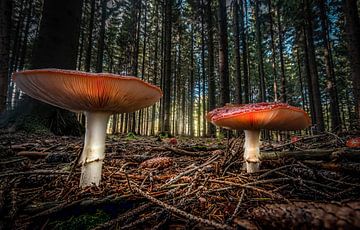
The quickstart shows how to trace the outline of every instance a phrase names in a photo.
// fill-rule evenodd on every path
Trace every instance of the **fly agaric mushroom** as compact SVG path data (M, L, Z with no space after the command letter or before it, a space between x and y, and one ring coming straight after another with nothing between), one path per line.
M207 114L207 119L212 123L217 126L223 127L227 129L244 130L245 135L244 152L244 159L246 163L247 172L255 172L259 170L260 160L259 161L260 149L260 129L279 130L299 130L308 127L311 123L310 119L306 112L296 107L291 106L287 104L274 102L268 103L261 103L238 105L233 105L229 104L223 107L215 109Z
M346 146L350 148L360 148L360 137L354 137L356 138L351 138L346 141Z
M86 119L86 131L83 151L79 161L82 167L81 172L80 187L95 185L99 185L101 178L102 164L105 157L105 143L107 123L111 114L132 112L152 105L159 100L162 95L161 89L134 77L123 76L105 73L89 73L69 70L49 69L42 69L38 70L30 70L14 73L13 78L19 88L28 95L34 98L58 107L77 112L84 112Z

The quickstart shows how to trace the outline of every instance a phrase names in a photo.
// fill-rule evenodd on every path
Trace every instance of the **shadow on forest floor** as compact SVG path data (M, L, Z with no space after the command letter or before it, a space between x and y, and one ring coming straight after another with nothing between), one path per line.
M360 150L345 147L344 142L348 136L337 136L333 134L324 134L300 138L293 143L263 142L261 172L249 174L242 169L242 138L233 138L228 140L180 137L176 139L117 135L108 137L106 144L106 156L103 168L101 186L78 189L80 169L75 162L82 149L83 138L48 135L35 135L23 133L4 134L0 134L0 229L137 229L141 228L170 229L206 228L233 229L240 227L252 229L265 228L284 229L295 228L360 228L360 182Z

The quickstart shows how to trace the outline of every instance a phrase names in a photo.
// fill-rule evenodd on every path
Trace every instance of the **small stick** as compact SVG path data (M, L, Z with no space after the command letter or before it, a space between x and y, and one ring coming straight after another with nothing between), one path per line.
M29 175L35 174L44 175L50 174L61 175L66 175L70 173L68 172L63 171L47 170L35 170L33 171L17 172L2 174L1 173L0 178L12 176Z
M273 173L280 170L291 167L299 165L297 164L290 164L292 165L287 165L276 168L269 171L265 173L264 173L257 178L260 179L264 178Z
M133 190L134 190L138 193L146 198L152 202L162 207L171 212L184 217L190 220L198 222L203 224L212 226L219 229L229 229L233 230L234 228L228 225L218 223L213 221L207 220L197 216L195 216L191 214L181 210L175 207L165 203L151 196L145 192L144 192L140 189L133 183Z
M176 182L184 176L192 172L202 168L210 164L220 158L220 156L218 155L216 156L204 163L198 166L188 170L181 173L175 177L171 179L170 180L170 181L160 187L160 189L161 189Z
M235 216L237 214L239 210L244 197L245 191L245 189L242 189L242 192L236 207L233 213L230 218L226 221L228 224L231 223Z

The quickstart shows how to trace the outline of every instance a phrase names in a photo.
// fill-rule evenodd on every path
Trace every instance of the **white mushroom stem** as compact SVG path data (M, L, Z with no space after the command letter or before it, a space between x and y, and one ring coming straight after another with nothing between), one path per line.
M102 169L103 160L105 157L105 147L106 131L107 125L110 115L109 113L101 112L85 112L86 120L86 129L84 145L83 151L79 161L82 167L81 172L80 187L84 187L94 185L98 186L100 182Z
M259 157L260 155L260 130L244 130L245 135L244 152L244 159L246 163L246 168L248 173L255 172L259 171L260 161Z

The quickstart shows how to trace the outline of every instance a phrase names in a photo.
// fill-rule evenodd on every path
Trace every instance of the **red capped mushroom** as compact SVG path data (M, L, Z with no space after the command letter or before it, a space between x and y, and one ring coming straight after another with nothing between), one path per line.
M208 113L207 118L210 122L217 126L223 127L229 129L240 130L244 130L245 135L244 152L244 157L246 164L247 172L255 172L259 170L260 162L259 158L260 152L260 129L277 130L299 130L308 127L311 123L310 119L306 112L301 109L289 105L284 103L276 103L278 102L267 103L263 102L261 103L238 105L227 105L223 107L215 109Z
M81 187L92 185L99 185L101 178L102 164L105 157L105 143L107 123L111 114L131 112L150 106L159 100L162 95L161 89L137 78L106 73L89 73L69 70L49 69L40 69L38 70L30 70L18 72L13 74L13 78L19 88L28 95L39 100L61 108L84 113L86 117L86 131L83 151L79 161L82 166L80 182Z
M346 141L346 146L350 148L360 148L360 137L354 137L356 138L351 138Z

